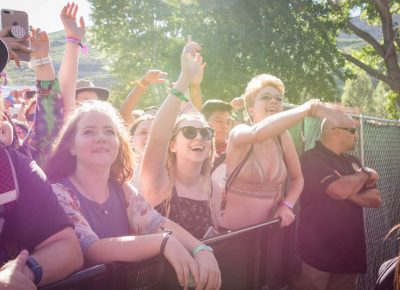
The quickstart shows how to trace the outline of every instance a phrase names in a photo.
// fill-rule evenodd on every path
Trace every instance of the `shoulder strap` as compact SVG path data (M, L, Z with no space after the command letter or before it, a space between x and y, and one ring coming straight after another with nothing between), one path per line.
M215 170L215 169L225 161L226 157L226 153L223 153L217 157L214 161L211 171L211 175Z
M250 156L251 152L253 148L253 144L252 143L249 150L244 158L233 171L226 182L225 187L225 192L229 192L228 191L233 182L234 181L244 165L247 161Z

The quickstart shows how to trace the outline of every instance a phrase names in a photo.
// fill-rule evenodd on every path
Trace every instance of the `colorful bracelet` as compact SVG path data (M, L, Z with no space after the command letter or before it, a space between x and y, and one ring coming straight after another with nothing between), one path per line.
M44 66L42 65L50 64L52 62L50 57L48 56L46 57L45 57L37 59L32 59L30 62L30 66L33 67Z
M185 102L189 102L189 99L180 91L175 88L172 88L171 90L171 94L172 94L177 97L181 100Z
M285 200L282 200L279 204L279 206L285 206L293 211L294 209L294 205L289 202Z
M70 37L66 37L66 41L69 42L74 43L80 46L81 49L83 54L86 55L88 54L88 46L82 43L81 40L80 40L76 38Z
M192 256L194 257L195 255L201 251L208 251L212 253L213 253L213 249L209 246L202 244L197 245L195 248L193 248L191 252L192 252Z

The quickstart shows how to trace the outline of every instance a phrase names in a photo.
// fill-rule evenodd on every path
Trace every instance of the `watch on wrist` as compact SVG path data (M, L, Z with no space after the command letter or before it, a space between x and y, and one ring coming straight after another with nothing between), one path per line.
M33 283L37 286L40 282L42 278L42 268L40 264L31 256L29 256L27 260L26 265L30 268L34 275L34 279Z

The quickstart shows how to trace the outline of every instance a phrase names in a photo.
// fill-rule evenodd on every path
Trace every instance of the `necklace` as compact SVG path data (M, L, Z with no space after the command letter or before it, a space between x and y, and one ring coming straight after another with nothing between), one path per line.
M110 189L108 183L107 185L104 202L101 203L90 195L87 194L84 188L79 181L75 176L71 176L71 180L73 185L75 186L77 190L83 197L89 201L96 210L98 212L102 214L107 216L110 212L112 207L112 200L109 200L110 194Z

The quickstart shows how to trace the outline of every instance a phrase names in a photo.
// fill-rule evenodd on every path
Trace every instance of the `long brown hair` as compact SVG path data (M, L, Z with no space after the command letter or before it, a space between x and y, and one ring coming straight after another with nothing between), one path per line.
M170 150L170 146L169 145L168 150L166 164L166 168L168 173L169 179L169 191L170 195L168 196L164 205L165 207L166 216L170 215L169 214L170 208L170 203L172 195L172 189L175 183L175 176L174 171L176 164L176 154ZM170 144L175 140L180 128L180 124L185 120L190 119L197 119L204 124L208 124L206 120L202 115L198 114L182 114L177 118L172 132L172 136L170 140ZM205 176L209 178L209 182L211 182L211 174L212 164L214 157L214 138L211 141L211 147L209 155L207 159L203 162L201 171L201 175Z
M69 117L60 132L52 148L52 153L45 166L45 171L48 177L52 182L56 182L63 178L72 174L76 169L76 157L71 154L70 149L72 148L77 131L77 125L84 115L93 112L101 113L109 117L115 126L119 144L118 155L111 167L109 179L121 183L130 180L133 174L133 154L129 140L128 134L126 130L121 117L114 107L110 104L103 101L92 100L83 102L81 106L76 109Z
M400 290L400 251L399 249L398 258L398 259L395 272L393 284L393 289L398 290ZM394 226L385 237L385 239L387 239L391 236L395 234L397 234L398 235L400 231L400 224L398 224ZM399 239L399 237L396 238Z

